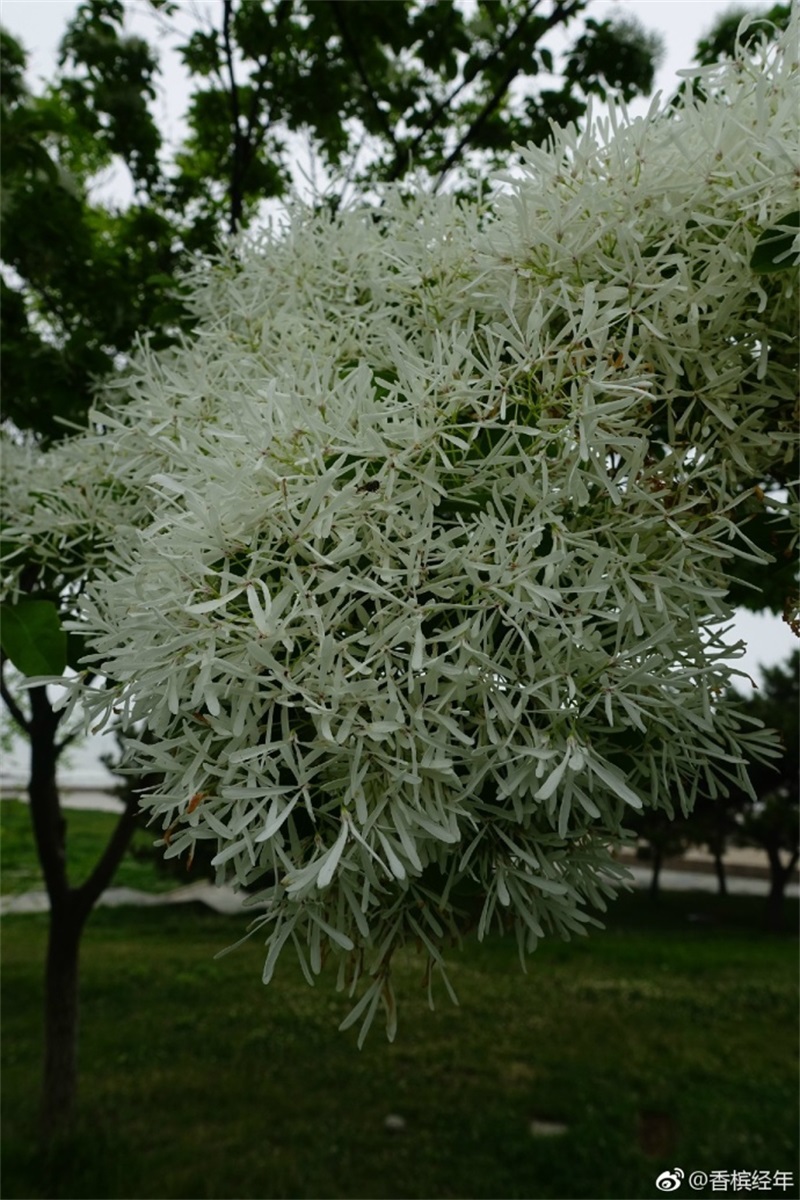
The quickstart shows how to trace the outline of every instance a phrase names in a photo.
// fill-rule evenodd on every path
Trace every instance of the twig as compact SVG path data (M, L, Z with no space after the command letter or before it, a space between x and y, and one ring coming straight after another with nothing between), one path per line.
M406 161L411 158L429 132L434 128L440 117L452 104L457 97L472 80L474 76L468 80L464 79L445 97L433 108L426 123L404 153ZM502 55L517 35L523 25L533 13L541 0L531 0L519 21L494 48L483 61L481 71L485 70ZM396 180L404 168L404 164L398 155L388 177L389 182Z
M138 805L138 795L131 794L100 859L88 879L73 891L79 905L88 913L102 893L109 885L135 830Z
M231 171L230 218L230 233L235 233L241 221L243 209L243 199L241 188L243 175L242 148L242 136L239 123L241 115L239 105L238 88L235 77L231 36L231 21L233 10L232 0L224 0L223 25L223 41L228 74L231 115L233 130L233 155Z
M512 64L491 96L444 163L440 171L434 190L438 190L447 174L477 132L497 108L520 69L519 64ZM572 15L570 8L559 2L549 17L544 18L537 41L554 26ZM517 35L532 14L538 0L533 0L533 4L528 6L516 26L512 34L506 39L507 43ZM573 0L572 12L576 6Z
M372 107L377 116L386 136L391 143L397 160L401 152L394 132L385 112L381 108L373 86L369 78L356 45L352 38L343 14L344 7L340 0L328 0L333 13L335 22L342 38L343 45L348 51L356 68L358 74L365 88Z
M30 735L30 724L8 688L4 675L4 670L7 656L3 653L0 657L0 694L14 722L26 735Z

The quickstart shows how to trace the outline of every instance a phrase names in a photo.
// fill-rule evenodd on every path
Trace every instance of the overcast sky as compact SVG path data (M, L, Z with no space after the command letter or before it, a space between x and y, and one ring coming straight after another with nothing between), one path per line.
M666 52L656 80L656 88L669 96L676 88L676 71L689 67L698 39L708 31L718 15L736 6L725 0L591 0L586 15L600 18L631 14L647 29L662 33ZM77 0L0 0L0 22L22 42L29 54L30 82L35 90L37 81L52 76L58 44L67 22L77 7ZM742 612L730 640L744 639L748 645L747 655L736 664L758 680L760 664L768 665L784 660L798 643L785 624L770 614L759 615ZM170 140L177 136L187 93L179 64L166 63L161 83L158 117ZM128 0L129 26L152 39L155 35L152 12L145 0ZM218 14L222 0L190 0L180 6L184 23L195 22L203 12ZM83 778L97 760L91 752L81 751L75 757L73 771ZM22 755L15 755L4 764L8 773L22 765ZM766 11L767 3L744 4L749 11ZM648 108L648 101L634 103L633 112Z

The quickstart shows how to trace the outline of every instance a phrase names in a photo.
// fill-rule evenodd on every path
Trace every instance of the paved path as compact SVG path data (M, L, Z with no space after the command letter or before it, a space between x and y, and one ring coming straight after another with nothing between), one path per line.
M231 887L218 887L210 883L200 881L168 892L152 893L124 887L107 889L98 900L98 906L111 907L133 906L146 907L172 905L195 902L203 903L218 913L229 915L240 913L245 915L259 910L257 906L249 905L245 908L242 898ZM0 897L0 915L49 911L49 901L45 891L36 891Z
M201 902L220 914L231 915L256 913L264 905L244 905L242 897L229 887L218 887L202 881L167 892L151 893L128 888L108 888L98 900L99 906L116 907L129 905L146 907ZM661 872L661 885L664 891L694 891L714 894L717 890L716 876L708 873L666 869ZM46 892L38 891L0 897L0 915L48 911L49 904ZM769 887L768 879L731 876L727 880L729 893L751 895L766 897ZM636 888L645 889L650 886L651 874L650 868L631 866L629 870ZM800 893L797 883L786 887L786 897L797 898Z
M666 891L696 891L708 893L717 893L718 887L716 875L709 872L662 869L660 876L661 887ZM769 890L769 878L740 876L729 873L726 877L727 893L767 897ZM628 865L628 869L634 877L635 886L640 889L649 888L652 874L649 868ZM798 898L800 891L798 884L788 884L785 891L787 897Z

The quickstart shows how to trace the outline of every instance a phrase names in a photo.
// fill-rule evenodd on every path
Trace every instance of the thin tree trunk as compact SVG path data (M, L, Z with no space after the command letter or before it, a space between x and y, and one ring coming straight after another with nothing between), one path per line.
M726 873L722 849L718 846L714 846L712 851L714 860L714 865L718 883L718 895L727 895L727 884Z
M42 1140L46 1143L71 1126L77 1093L78 1069L79 995L79 959L80 943L85 917L71 895L68 901L51 910L45 976L44 1031L44 1058L40 1115Z
M657 900L660 895L660 874L663 862L663 853L661 849L651 843L652 865L652 873L649 891L651 900Z
M29 726L31 752L29 786L30 811L37 848L50 903L50 916L45 976L44 1015L44 1061L40 1110L42 1139L47 1141L71 1123L77 1080L78 981L78 952L82 921L77 920L69 890L66 867L66 823L61 812L56 773L58 751L56 739L59 717L53 710L44 687L30 688L31 716Z
M768 931L777 933L782 931L784 927L785 909L785 890L798 859L797 852L793 855L788 864L784 865L781 861L779 848L767 845L766 850L768 855L770 867L770 889L767 901L765 917L765 924Z
M50 903L50 916L45 976L44 1017L44 1059L40 1113L42 1140L47 1143L69 1127L73 1117L77 1093L79 1012L79 952L83 927L98 898L109 884L131 838L135 825L137 796L134 792L90 878L77 888L69 887L66 863L66 823L61 809L56 771L58 756L63 747L56 738L61 715L53 710L44 686L30 689L31 718L27 725L31 748L29 789L30 809L36 844Z
M66 866L66 824L61 811L56 775L59 750L56 737L60 717L53 710L46 692L46 687L29 688L31 716L27 726L30 740L30 770L28 790L31 816L37 851L51 905L54 909L68 889Z
M765 919L766 928L771 932L779 932L783 925L784 894L785 882L783 868L777 851L768 850L770 866L770 888L767 900Z

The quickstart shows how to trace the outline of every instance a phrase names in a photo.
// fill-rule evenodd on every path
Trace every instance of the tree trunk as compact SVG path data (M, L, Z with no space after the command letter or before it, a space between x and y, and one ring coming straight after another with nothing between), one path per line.
M725 867L723 857L723 852L718 846L714 846L712 850L714 861L714 865L718 883L718 895L727 895L727 884Z
M770 888L767 900L765 919L766 928L770 932L779 932L783 926L784 895L785 881L783 869L777 852L768 851L770 864Z
M54 712L44 686L29 689L31 716L28 727L31 749L29 789L30 809L36 844L50 903L50 917L45 976L44 1018L44 1065L42 1082L40 1135L46 1144L69 1127L74 1111L77 1089L79 1006L79 950L84 925L96 901L110 882L135 828L137 796L133 793L90 877L76 889L69 886L66 863L66 823L61 810L56 771L58 757L63 746L56 742L61 713Z
M44 1063L40 1112L41 1118L40 1133L45 1143L69 1125L73 1112L77 1079L78 983L79 942L83 921L78 919L68 884L66 865L66 823L61 812L56 773L58 750L56 739L59 717L53 710L44 687L30 688L31 717L29 727L31 753L29 787L30 811L37 848L50 903L50 916L45 975L44 1020Z
M50 1142L54 1136L68 1128L72 1120L77 1092L79 1011L79 961L80 941L85 918L74 896L70 897L51 910L45 976L44 1023L44 1058L40 1115L41 1123L40 1131L44 1142Z
M660 874L663 862L663 853L660 847L655 846L651 842L652 866L652 873L649 891L651 900L657 900L660 895Z
M773 846L766 846L770 867L770 889L767 901L765 917L765 924L767 931L775 933L780 932L784 929L785 890L799 855L794 854L786 866L781 861L779 848Z

